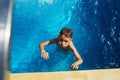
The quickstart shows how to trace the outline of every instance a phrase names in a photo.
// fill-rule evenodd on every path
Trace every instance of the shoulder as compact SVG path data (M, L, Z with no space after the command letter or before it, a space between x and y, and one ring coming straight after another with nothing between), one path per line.
M74 49L75 51L75 47L72 41L70 41L69 46L73 52Z
M51 39L49 42L51 43L49 44L54 43L58 42L58 38L53 38L55 39Z
M70 47L74 46L73 42L71 41L70 40L69 45Z

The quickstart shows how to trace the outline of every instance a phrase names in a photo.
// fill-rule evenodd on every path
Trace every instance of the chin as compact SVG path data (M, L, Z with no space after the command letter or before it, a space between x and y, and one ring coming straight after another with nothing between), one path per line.
M63 46L61 47L66 48L68 46Z

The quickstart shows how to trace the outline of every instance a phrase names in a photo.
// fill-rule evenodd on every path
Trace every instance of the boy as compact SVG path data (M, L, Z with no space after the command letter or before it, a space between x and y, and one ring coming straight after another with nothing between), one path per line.
M71 68L76 69L78 69L80 64L83 62L82 58L81 57L77 51L73 43L72 42L72 30L68 28L63 28L60 32L59 36L57 38L47 41L44 42L40 44L41 56L42 58L46 59L50 58L49 57L48 51L47 53L44 49L45 45L46 46L50 44L51 44L55 43L57 46L63 50L67 51L71 50L77 59L78 60L74 62L71 66Z

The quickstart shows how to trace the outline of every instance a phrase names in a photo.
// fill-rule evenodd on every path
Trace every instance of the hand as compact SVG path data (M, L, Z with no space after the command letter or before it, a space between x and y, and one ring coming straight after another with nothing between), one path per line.
M78 69L79 67L78 63L76 62L75 62L70 66L74 69Z
M49 59L49 55L48 52L42 52L41 54L41 58L46 59L46 60Z

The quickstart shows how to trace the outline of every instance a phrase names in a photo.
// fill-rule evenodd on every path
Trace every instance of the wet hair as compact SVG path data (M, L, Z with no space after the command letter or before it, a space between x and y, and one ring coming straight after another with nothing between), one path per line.
M72 30L69 28L64 27L60 32L59 36L66 35L64 36L68 37L72 38Z

